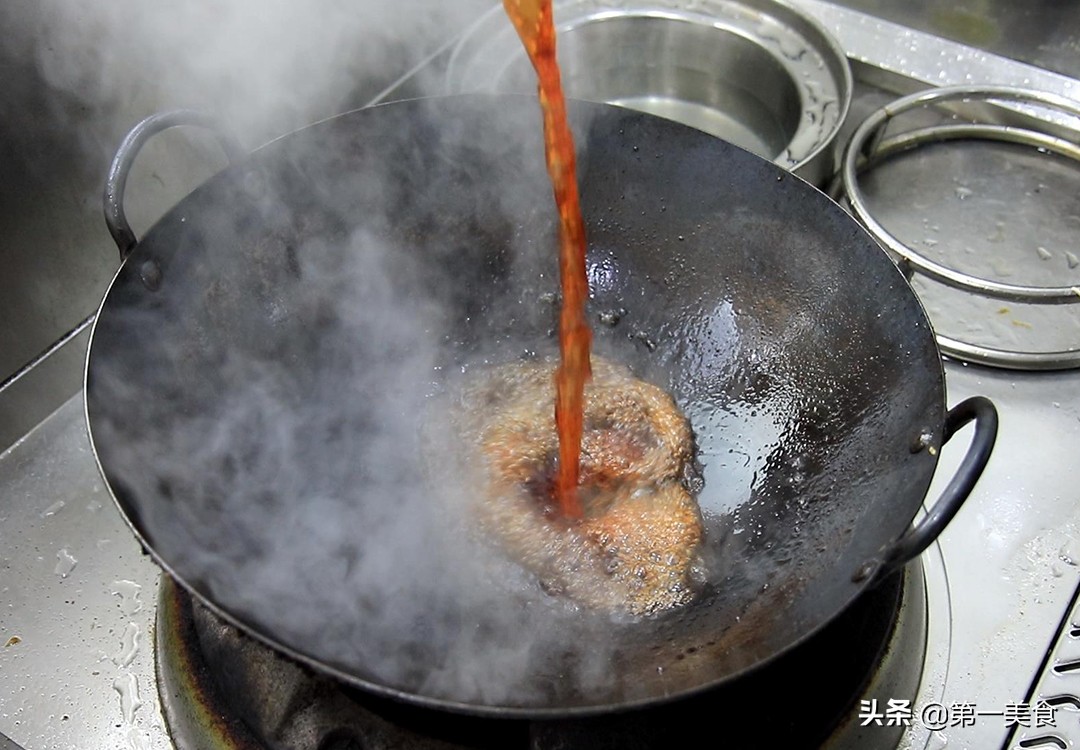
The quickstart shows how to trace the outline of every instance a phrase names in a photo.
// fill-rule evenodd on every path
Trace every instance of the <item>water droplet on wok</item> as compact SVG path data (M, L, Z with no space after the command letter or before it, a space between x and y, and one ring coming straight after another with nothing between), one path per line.
M872 562L866 562L858 568L852 576L852 581L858 583L866 580L876 571L877 565Z
M922 431L913 443L910 449L912 453L918 453L932 445L933 435L928 431Z
M639 330L632 333L630 337L645 346L648 351L653 352L657 347L657 343L650 337L648 333Z
M140 279L145 287L150 291L159 291L162 281L162 273L160 267L154 259L148 259L141 264L139 272Z
M598 319L601 324L610 327L615 327L620 321L622 317L626 312L625 310L620 308L621 309L601 311L598 315Z

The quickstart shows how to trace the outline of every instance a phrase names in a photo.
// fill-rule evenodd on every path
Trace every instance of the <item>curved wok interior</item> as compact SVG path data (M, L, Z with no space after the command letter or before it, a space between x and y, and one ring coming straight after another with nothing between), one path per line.
M865 584L851 581L854 570L910 525L934 470L934 456L909 450L922 432L939 445L944 399L941 369L926 318L904 280L876 245L825 196L762 159L677 124L616 108L572 103L587 232L595 351L670 391L693 425L704 481L698 497L704 518L708 586L695 603L651 619L612 618L544 593L529 576L479 539L469 521L470 471L455 464L455 435L442 427L441 395L474 367L555 353L555 215L543 163L538 106L530 96L472 96L398 103L343 115L282 138L206 183L153 228L119 272L98 317L87 368L87 409L95 451L124 514L162 564L199 595L264 640L350 681L424 702L470 710L532 713L598 710L677 695L733 678L799 642L848 604ZM161 287L152 292L139 278L158 265Z

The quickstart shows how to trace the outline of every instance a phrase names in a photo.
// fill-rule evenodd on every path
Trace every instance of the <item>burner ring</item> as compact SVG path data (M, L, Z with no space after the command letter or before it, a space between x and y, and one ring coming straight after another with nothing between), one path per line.
M1026 145L1080 162L1080 144L1045 131L1011 125L988 123L945 124L925 127L886 137L886 131L893 118L912 110L952 101L1021 105L1036 105L1038 109L1064 117L1063 123L1080 117L1080 103L1051 93L1015 87L974 85L944 87L921 92L897 100L871 113L854 132L844 151L840 172L830 191L834 198L841 195L846 198L855 216L891 255L908 278L917 272L941 284L985 297L1032 304L1049 305L1080 303L1080 286L1049 287L1009 284L959 271L932 260L895 236L873 217L858 181L858 176L894 155L927 144L963 139L988 140ZM974 344L937 333L936 338L942 352L957 359L1009 369L1038 370L1056 370L1080 367L1080 349L1046 352L1010 350ZM1030 107L1025 107L1026 121L1034 120Z

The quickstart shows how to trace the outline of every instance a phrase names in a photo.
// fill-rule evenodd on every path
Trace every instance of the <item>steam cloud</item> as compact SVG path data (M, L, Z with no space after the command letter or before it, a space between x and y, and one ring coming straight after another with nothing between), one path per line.
M239 617L297 650L375 682L456 701L543 705L552 682L530 678L557 670L572 690L604 683L611 650L594 633L604 622L542 592L535 580L484 542L468 519L477 481L462 456L440 392L461 368L453 288L444 269L453 267L453 247L429 269L417 261L415 249L359 229L332 247L321 236L298 243L295 280L284 274L249 283L235 279L261 276L249 253L208 255L189 280L179 276L163 297L167 312L135 306L108 322L116 333L98 341L111 355L95 370L94 397L112 407L93 427L112 480L134 503L151 544L183 577ZM521 352L493 338L475 356L505 361ZM538 320L550 317L551 303L538 299ZM544 345L543 334L519 339L522 345Z
M540 594L525 574L476 543L454 506L468 499L464 484L432 479L434 439L418 445L421 418L433 416L427 401L447 327L438 295L411 288L406 248L357 231L335 239L336 253L323 248L326 232L306 240L297 217L269 212L283 227L302 282L256 272L249 255L225 244L204 255L205 266L178 287L176 270L165 269L170 313L163 318L141 309L127 310L120 358L151 352L134 373L99 368L96 387L103 398L124 406L128 420L94 422L94 441L124 446L110 455L114 484L147 501L140 521L161 556L235 615L309 654L346 669L362 660L370 680L461 700L543 700L508 688L535 669L564 668L548 657L561 652L560 634L547 627L568 613L568 605ZM250 147L362 104L490 8L493 0L111 0L17 0L0 7L5 39L0 59L21 69L8 83L27 93L0 103L8 122L20 122L11 101L36 101L35 123L87 173L86 183L99 185L120 138L137 120L156 112L187 107L216 115ZM293 330L296 339L320 339L305 354L317 357L320 368L304 384L321 410L297 411L298 384L258 324L287 326L293 318L327 320L325 330ZM184 171L207 154L181 130L154 140L133 174L131 185L157 189L149 169ZM510 216L550 215L550 187L538 182L539 191L489 190L486 194ZM185 413L176 373L191 374L192 360L214 368L203 409ZM127 198L138 234L176 195L149 207L137 187ZM606 657L601 647L595 657L581 653L576 669L586 682L601 679ZM542 255L526 254L518 261L532 273L552 269L546 243ZM377 196L389 176L356 174ZM265 257L281 259L285 242L260 248ZM541 163L536 138L529 143L529 161ZM218 317L193 314L218 302ZM442 78L430 81L431 94L443 92ZM255 277L242 291L228 284ZM207 176L195 169L189 187ZM245 504L256 513L230 513ZM547 318L550 302L535 314Z
M501 125L490 123L494 139L445 152L430 140L441 136L410 120L379 129L377 143L329 129L315 150L273 143L275 167L243 172L213 199L191 198L180 252L156 243L182 226L174 215L145 240L127 270L135 275L144 256L164 257L162 290L100 315L94 346L108 355L92 364L90 423L103 465L150 545L174 572L240 620L300 653L372 682L436 698L496 705L547 705L555 691L586 693L608 682L613 647L600 635L612 622L543 592L535 579L480 538L466 510L479 483L464 464L439 392L473 362L502 362L551 347L556 286L555 215L542 156L539 109L526 99ZM336 55L325 49L295 68L276 58L250 82L252 110L227 101L227 116L251 124L261 115L301 112L275 85L325 73L324 94L348 89L349 72L335 69ZM277 25L259 19L249 33L262 45L295 44L295 30L326 25L282 3ZM177 90L194 100L227 99L228 80L206 89L177 77ZM361 30L354 19L331 34L342 47ZM179 11L191 28L212 21L212 13ZM412 29L413 14L393 15L390 30ZM214 77L208 61L192 63L197 81ZM449 123L446 137L455 141L474 124ZM106 70L115 58L88 44ZM234 28L245 20L236 10L223 21ZM489 275L514 279L502 289ZM106 28L123 17L112 10Z
M181 2L130 0L102 3L91 0L44 0L36 3L13 3L2 12L8 37L18 36L22 57L33 57L46 86L70 93L84 108L115 108L118 117L135 118L165 109L189 107L212 112L257 142L358 105L439 46L492 4L486 0L317 0L308 3L295 0L188 0Z
M606 689L618 659L611 619L542 592L534 578L478 538L465 510L478 483L459 461L455 437L434 397L467 353L473 361L503 362L525 354L550 353L556 278L551 190L542 164L539 112L532 107L483 145L487 170L477 173L469 152L446 155L432 149L438 183L400 192L401 173L420 170L409 143L432 135L404 127L374 148L395 151L384 173L350 161L354 145L330 143L320 154L278 154L311 198L277 199L290 177L251 174L231 187L245 209L195 202L192 219L209 214L210 248L186 248L164 264L163 290L100 320L94 346L107 353L88 388L93 435L110 481L152 547L177 574L240 620L298 652L375 683L452 701L545 707ZM34 63L49 88L67 93L70 106L102 109L101 129L83 132L83 151L108 155L129 125L151 112L184 107L215 113L251 145L358 105L493 4L488 0L261 0L184 2L45 0L15 19L32 33ZM490 269L504 262L513 287L486 286L490 299L461 299L463 268ZM438 217L434 231L418 222L402 232L396 212L419 201L419 213ZM457 327L481 311L491 327L462 347ZM339 182L303 181L318 172L311 158L331 161ZM473 227L494 233L478 255ZM444 227L455 229L459 240L440 247Z

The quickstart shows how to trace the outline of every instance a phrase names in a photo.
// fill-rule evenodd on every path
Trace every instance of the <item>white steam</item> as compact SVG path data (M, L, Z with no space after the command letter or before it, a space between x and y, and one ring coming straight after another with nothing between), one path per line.
M362 680L427 697L483 705L544 707L598 694L609 684L615 641L603 635L612 620L543 591L538 581L482 538L469 511L479 482L468 465L439 393L465 370L488 359L498 363L553 346L556 290L555 213L543 158L536 99L513 96L512 103L481 100L390 105L328 122L283 139L192 196L143 239L96 327L88 397L93 437L106 473L149 545L176 574L236 618L290 649ZM160 265L160 289L144 289L139 274L149 258Z
M545 705L553 685L590 693L608 682L612 646L596 634L605 621L543 591L535 579L484 541L471 519L474 488L482 485L462 462L461 445L438 394L447 341L454 340L440 301L423 296L408 280L419 271L409 263L407 250L361 232L349 238L345 251L325 255L322 248L300 246L301 290L277 300L288 316L300 309L308 322L334 311L313 347L287 344L279 355L273 332L250 344L219 331L225 342L209 341L209 356L180 345L198 299L169 296L175 328L155 316L133 315L126 333L132 347L162 364L134 383L123 352L99 368L95 386L111 403L126 405L115 416L93 423L114 483L134 499L151 546L190 583L241 620L292 649L368 681L435 698L492 705ZM215 273L230 273L231 262L209 259ZM165 394L176 390L173 372L186 382L175 399ZM218 372L199 381L197 371L218 367ZM294 358L312 356L311 369Z
M374 85L384 85L447 41L491 4L490 0L183 0L174 3L165 0L45 0L8 9L10 31L35 41L34 56L46 85L72 94L89 107L113 106L119 113L138 116L164 109L191 107L212 112L243 133L266 138L361 104Z
M318 179L277 205L293 177L252 173L186 225L212 215L173 259L165 258L161 291L100 320L94 346L109 353L94 368L88 401L113 405L105 416L92 403L91 426L106 472L153 549L175 572L234 616L289 648L371 682L436 698L499 705L543 706L573 699L551 693L562 689L584 695L608 682L613 646L596 634L611 623L543 592L533 578L478 540L463 508L472 500L468 466L448 477L458 446L430 396L464 356L455 326L470 320L461 282L474 262L504 263L518 286L485 301L498 335L473 341L473 355L511 357L549 346L555 287L554 211L540 148L540 111L530 108L495 139L473 147L497 150L494 175L475 169L473 152L418 156L411 144L431 133L386 133L394 159L351 159L354 143L330 141L319 154L281 153L276 163L301 182L328 164L340 174L332 185ZM216 116L249 147L361 105L493 6L490 0L42 0L0 8L14 53L50 94L52 124L73 131L83 163L103 166L129 127L154 112L190 107ZM139 235L157 212L140 207L164 176L192 169L191 188L207 176L188 165L202 150L170 135L155 140L129 182L128 201ZM436 230L422 223L400 233L398 212L418 195ZM399 190L399 173L427 168L445 185L421 181L419 193ZM472 225L497 236L482 238L495 251L474 254ZM234 219L222 203L234 195L249 208ZM426 232L444 230L458 239L444 248ZM517 325L528 331L504 346L498 336ZM159 200L162 211L180 196Z

